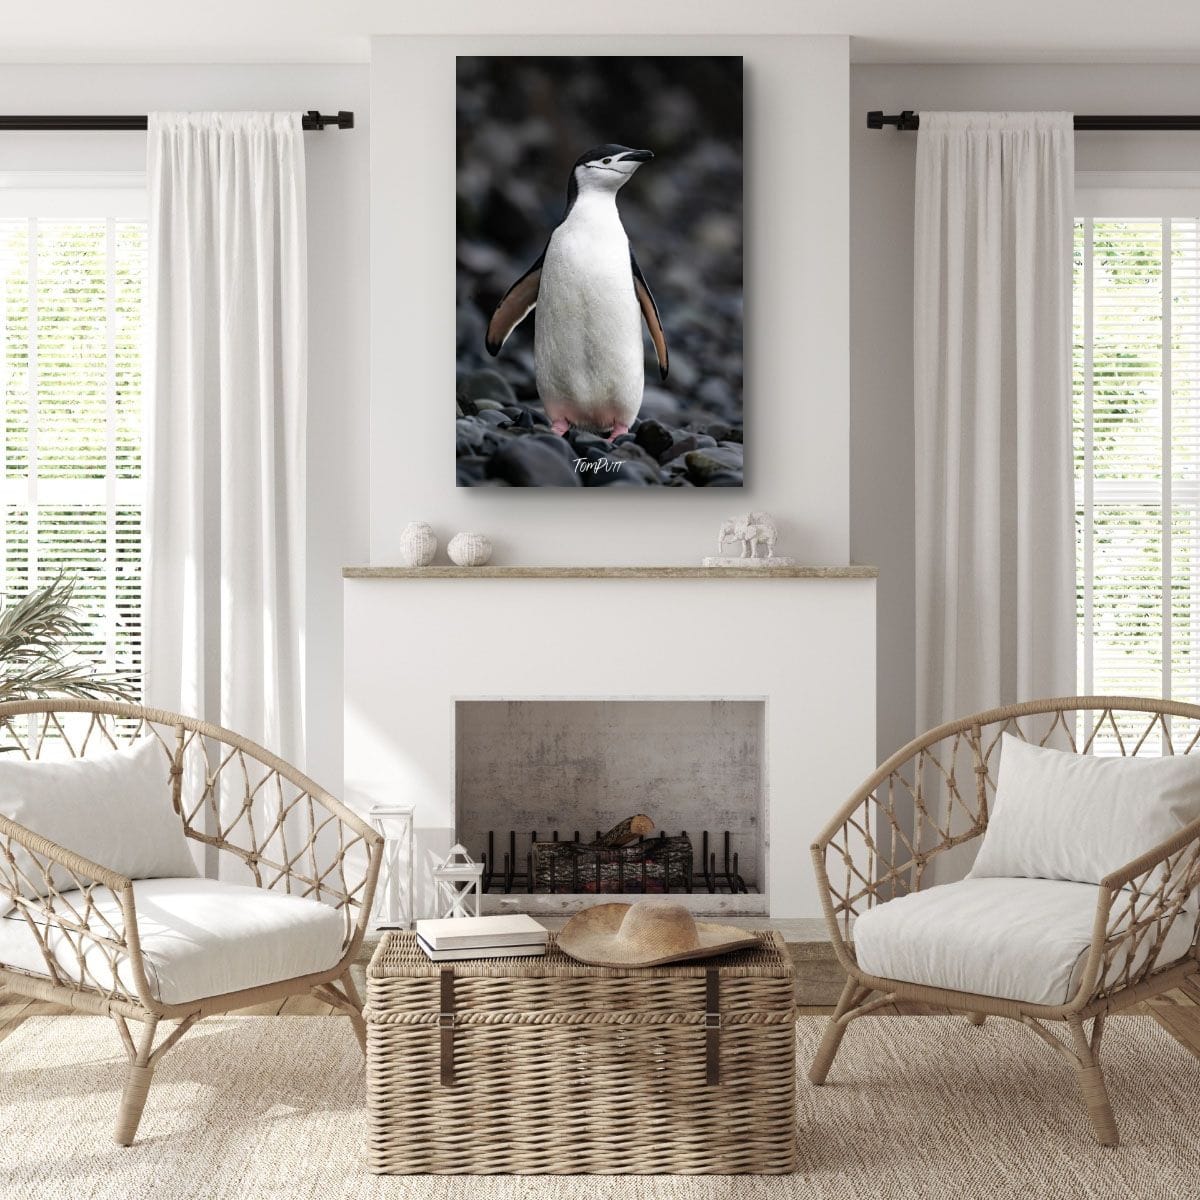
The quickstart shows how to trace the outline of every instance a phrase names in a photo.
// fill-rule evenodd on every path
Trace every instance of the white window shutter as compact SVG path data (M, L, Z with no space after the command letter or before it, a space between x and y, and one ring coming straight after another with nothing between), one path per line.
M82 189L75 194L80 217L21 215L0 217L0 301L4 342L4 412L0 427L0 459L3 463L3 535L0 539L0 575L7 598L19 595L63 572L75 580L75 601L86 621L86 636L76 648L108 672L126 677L140 694L142 674L141 601L142 535L142 386L146 261L146 222L114 215L99 198Z
M1075 420L1080 692L1171 697L1200 702L1200 222L1192 217L1110 218L1091 216L1075 222Z

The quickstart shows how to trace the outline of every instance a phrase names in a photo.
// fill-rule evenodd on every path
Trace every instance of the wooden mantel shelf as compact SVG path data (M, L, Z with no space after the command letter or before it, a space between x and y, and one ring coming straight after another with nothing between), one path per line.
M406 567L388 566L347 566L342 569L345 579L414 579L421 580L464 579L720 579L875 579L879 573L877 567L857 564L841 566L792 566L776 568L747 569L694 566L488 566L469 568L449 566Z

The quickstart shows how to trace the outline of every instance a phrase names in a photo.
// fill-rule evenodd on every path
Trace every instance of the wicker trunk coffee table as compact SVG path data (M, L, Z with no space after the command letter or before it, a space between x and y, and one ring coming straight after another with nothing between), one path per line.
M368 968L368 1054L367 1091L369 1168L378 1173L555 1173L787 1173L795 1164L795 1032L791 960L778 933L762 932L757 946L715 959L647 969L603 968L580 964L560 951L552 934L546 957L432 963L409 933L387 934Z

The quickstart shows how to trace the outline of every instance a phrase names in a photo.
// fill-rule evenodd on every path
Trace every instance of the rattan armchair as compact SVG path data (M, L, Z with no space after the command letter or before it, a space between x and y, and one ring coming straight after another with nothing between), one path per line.
M1074 1069L1098 1141L1114 1146L1119 1138L1098 1059L1106 1015L1181 985L1200 998L1200 953L1195 932L1183 957L1159 964L1158 953L1173 926L1196 920L1194 902L1200 882L1200 820L1103 879L1098 888L1092 939L1077 987L1067 1003L1051 1006L931 987L870 975L859 966L852 941L853 919L874 906L961 873L961 851L984 834L995 791L1001 736L1005 731L1027 742L1075 752L1132 755L1200 753L1200 707L1160 700L1117 697L1077 697L1030 702L993 710L940 726L899 750L860 787L819 836L812 848L822 901L836 954L849 977L809 1073L812 1084L823 1085L849 1023L894 1002L914 1002L967 1013L977 1026L990 1015L1018 1020L1063 1056ZM1053 1030L1065 1026L1065 1038Z
M365 1025L351 970L366 930L382 853L380 834L322 788L270 752L225 729L171 713L126 704L75 700L0 703L0 749L29 758L80 758L152 736L162 745L164 804L173 805L188 838L206 848L208 874L258 888L317 901L341 912L342 954L334 965L317 973L178 1004L161 1003L148 979L141 943L136 882L45 839L0 815L0 913L10 902L37 939L44 962L36 971L0 962L0 985L12 992L113 1018L129 1061L114 1137L121 1146L133 1143L156 1064L198 1019L255 1004L309 992L346 1013L365 1054ZM161 1023L174 1025L155 1045ZM141 1022L141 1031L131 1034L129 1021Z

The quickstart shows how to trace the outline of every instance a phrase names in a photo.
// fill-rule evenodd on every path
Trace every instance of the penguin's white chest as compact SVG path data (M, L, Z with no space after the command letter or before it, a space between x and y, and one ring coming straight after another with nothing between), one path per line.
M605 431L617 423L629 424L636 416L642 401L644 366L640 311L634 289L629 244L614 203L610 197L581 197L551 237L543 263L535 321L535 365L539 392L550 419L563 418L582 427Z

